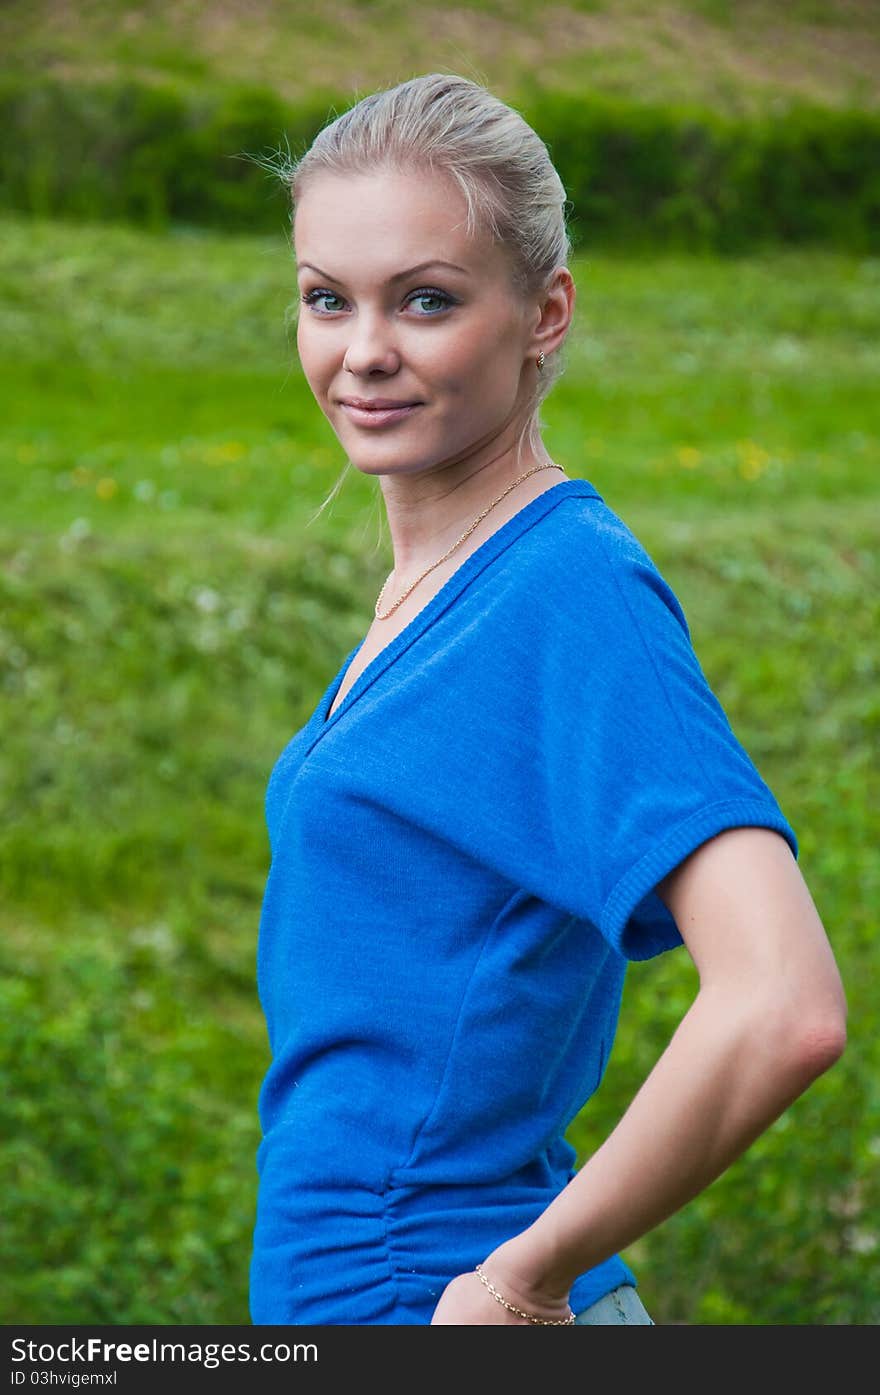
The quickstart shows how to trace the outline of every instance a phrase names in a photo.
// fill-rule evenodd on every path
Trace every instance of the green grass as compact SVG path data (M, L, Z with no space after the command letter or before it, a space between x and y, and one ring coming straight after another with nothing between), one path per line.
M94 81L123 76L198 88L208 82L265 84L289 100L333 90L354 95L428 71L454 71L487 84L507 101L535 86L575 92L591 90L643 103L694 102L733 112L777 110L792 100L805 100L829 106L876 106L879 100L880 10L869 0L673 0L571 0L566 4L522 6L511 0L461 0L413 6L402 0L341 0L327 12L301 0L251 0L217 6L176 4L163 0L140 6L91 0L67 8L53 0L6 0L0 15L0 50L17 70Z
M285 241L190 234L155 240L131 230L0 219L0 342L2 349L0 580L0 792L0 962L4 1216L0 1245L0 1322L247 1323L247 1268L256 1194L257 1092L269 1056L255 990L256 930L268 859L262 803L270 765L364 629L391 559L376 484L352 473L331 508L309 523L344 462L299 373L285 316L295 285ZM876 785L880 525L879 262L833 254L779 252L739 261L584 258L573 265L580 296L565 377L545 406L547 446L572 475L586 476L639 535L681 598L706 675L800 837L800 864L841 961L852 1015L849 1052L716 1185L627 1253L659 1323L876 1323L880 1049L874 1028L880 871ZM570 1135L583 1156L603 1139L664 1046L696 985L683 953L632 967L610 1073Z

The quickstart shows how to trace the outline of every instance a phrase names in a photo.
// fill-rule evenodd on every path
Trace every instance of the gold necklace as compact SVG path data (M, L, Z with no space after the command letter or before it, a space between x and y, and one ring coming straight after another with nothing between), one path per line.
M541 470L550 468L563 469L552 461L531 468L516 479L479 515L462 535L443 556L421 573L400 597L384 614L380 613L380 608L384 594L393 574L392 570L382 587L376 602L374 612L377 619L383 620L390 617L427 575L451 556L457 548L461 546L478 525L498 503L520 483L531 475Z

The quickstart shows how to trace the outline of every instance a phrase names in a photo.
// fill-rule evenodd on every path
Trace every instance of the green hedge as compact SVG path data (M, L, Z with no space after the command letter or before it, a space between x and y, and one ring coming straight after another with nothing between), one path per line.
M733 119L702 110L683 108L655 109L547 94L521 108L548 144L571 197L578 240L606 245L645 241L720 251L740 251L765 243L812 243L864 252L880 248L880 114L859 110L842 111L808 106L792 107L782 116Z
M809 243L868 253L880 249L880 112L795 106L778 115L734 118L703 109L637 106L591 95L584 98L538 91L517 105L547 142L569 194L575 245L608 249L646 245L737 252L768 243ZM175 222L254 233L275 231L290 213L284 189L254 160L285 146L300 154L323 124L349 105L351 99L330 93L299 105L286 104L270 89L251 87L207 89L194 98L170 85L83 85L7 77L0 80L0 208L48 217L129 221L160 230Z

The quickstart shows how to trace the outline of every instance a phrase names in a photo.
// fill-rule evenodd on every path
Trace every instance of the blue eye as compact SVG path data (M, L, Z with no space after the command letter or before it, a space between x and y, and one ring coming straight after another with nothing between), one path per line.
M408 300L423 301L431 301L440 302L439 310L427 310L426 316L434 315L446 309L454 303L451 297L442 291L430 288L423 288L412 293Z
M455 303L451 296L437 288L422 288L411 293L406 302L407 305L421 302L422 309L418 317L426 318L435 316L443 312ZM301 297L302 303L316 309L319 314L336 314L345 303L342 297L326 289L316 288ZM434 308L430 308L430 302L434 302ZM425 302L429 303L429 307L425 309ZM326 303L336 302L335 306Z
M320 289L316 289L301 297L302 303L314 307L319 299L327 299L339 301L341 304L341 297L329 291ZM325 308L325 313L333 313L333 310L327 312Z

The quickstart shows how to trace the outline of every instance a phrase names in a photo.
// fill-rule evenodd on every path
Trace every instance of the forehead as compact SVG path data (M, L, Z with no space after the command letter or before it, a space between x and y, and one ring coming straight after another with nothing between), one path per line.
M484 274L502 270L504 259L500 250L485 233L468 234L466 197L452 178L443 172L413 172L379 170L357 175L323 173L312 176L298 198L292 231L296 261L315 262L328 272L388 277L406 266L440 258Z

